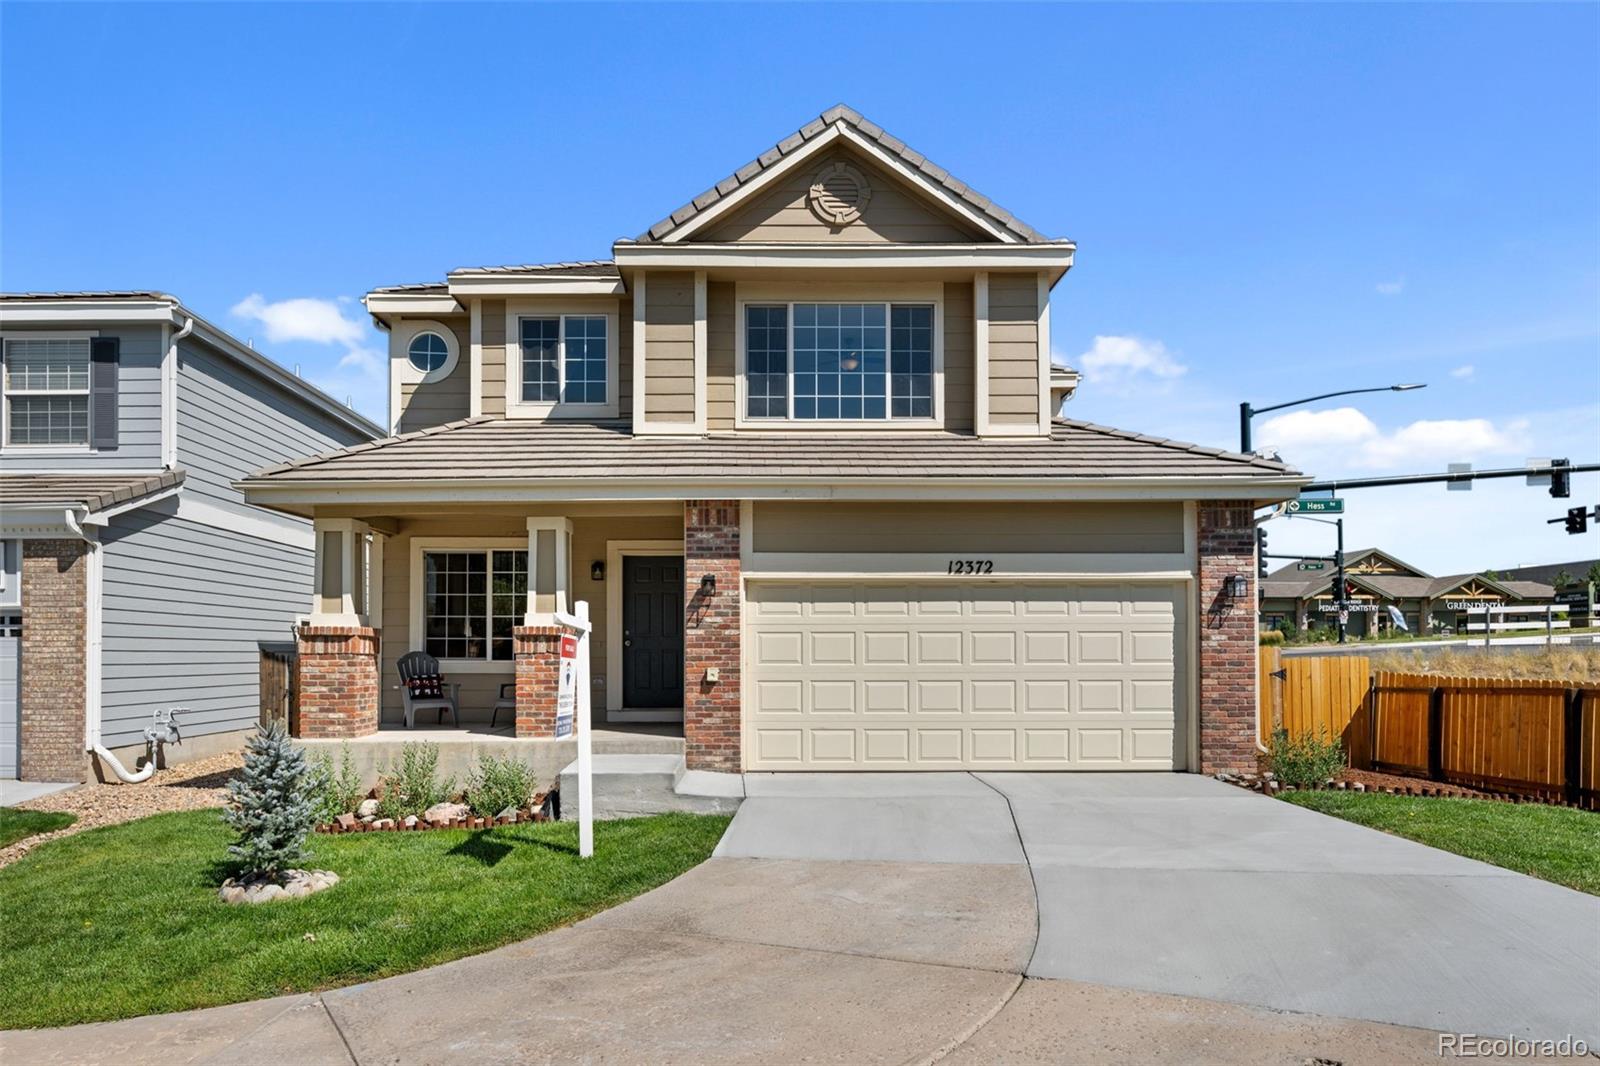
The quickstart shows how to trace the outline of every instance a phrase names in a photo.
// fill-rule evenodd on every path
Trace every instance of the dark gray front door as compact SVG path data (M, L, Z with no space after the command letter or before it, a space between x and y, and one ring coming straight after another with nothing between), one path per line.
M683 704L683 563L680 556L623 556L623 705L624 709L681 708Z

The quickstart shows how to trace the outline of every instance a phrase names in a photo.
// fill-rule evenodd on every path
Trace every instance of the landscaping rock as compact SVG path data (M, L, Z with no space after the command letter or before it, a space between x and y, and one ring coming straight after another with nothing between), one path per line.
M335 821L341 830L349 831L354 829L357 824L357 820L355 816L349 813L343 813L338 815Z
M409 829L415 827L418 820L415 815L408 815L404 820L404 825Z
M328 870L295 870L286 871L281 881L265 878L238 880L231 878L224 881L218 893L224 903L235 904L247 903L252 904L270 902L275 900L303 898L338 883L338 875Z
M520 813L515 806L507 806L496 815L496 821L504 820L515 821Z
M386 818L376 819L372 824L374 829L384 830L391 829L395 826L394 820Z
M363 820L375 819L378 811L379 805L377 800L369 798L361 802L358 806L356 812L357 817Z
M423 814L423 819L429 823L438 824L448 824L456 819L466 817L472 812L464 803L444 802L429 807Z

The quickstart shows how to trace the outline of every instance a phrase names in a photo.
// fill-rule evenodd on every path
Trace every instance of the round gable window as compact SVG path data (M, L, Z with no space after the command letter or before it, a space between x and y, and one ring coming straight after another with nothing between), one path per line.
M872 190L865 177L855 168L844 162L836 162L824 168L814 179L807 198L809 207L819 219L832 226L845 226L857 220L871 198Z
M445 339L437 333L429 331L417 334L411 341L408 350L408 359L414 369L423 374L431 374L442 369L448 361L450 349Z

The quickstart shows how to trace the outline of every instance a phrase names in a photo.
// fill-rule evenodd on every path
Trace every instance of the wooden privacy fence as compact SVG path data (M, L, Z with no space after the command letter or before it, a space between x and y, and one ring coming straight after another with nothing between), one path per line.
M1266 745L1277 727L1294 736L1339 737L1354 768L1380 770L1600 810L1600 686L1537 680L1469 678L1373 671L1365 656L1285 657L1280 649L1267 647L1260 651L1259 736Z
M293 644L260 644L259 688L259 723L263 728L276 721L291 735L299 735L298 704L294 687L295 663L296 652Z
M1366 656L1287 657L1277 647L1260 648L1260 713L1258 717L1259 737L1263 745L1269 745L1273 731L1282 727L1291 737L1314 736L1340 739L1354 766L1365 766L1371 759L1370 720L1367 710L1371 680L1370 662Z
M1558 681L1443 677L1378 671L1373 680L1373 768L1592 808L1600 807L1600 686L1573 687Z

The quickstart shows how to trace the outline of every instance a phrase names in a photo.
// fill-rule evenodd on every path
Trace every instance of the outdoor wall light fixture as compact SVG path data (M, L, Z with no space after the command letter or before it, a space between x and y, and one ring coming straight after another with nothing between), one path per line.
M592 581L599 582L604 581L605 569L605 563L597 560L592 562L590 572Z
M1247 595L1248 587L1248 580L1245 575L1235 574L1228 577L1225 582L1224 593L1229 599L1242 599Z
M707 574L703 576L699 585L701 593L709 595L715 592L716 583L714 574Z

